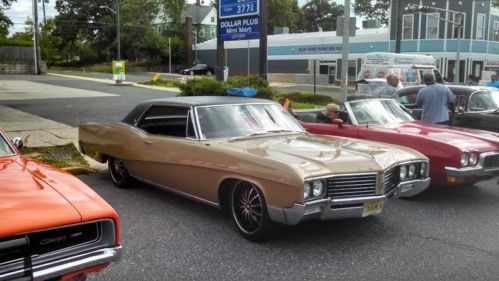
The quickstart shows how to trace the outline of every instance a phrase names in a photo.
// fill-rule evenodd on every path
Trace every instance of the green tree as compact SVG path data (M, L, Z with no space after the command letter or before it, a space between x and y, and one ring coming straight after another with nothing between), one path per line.
M336 17L342 15L344 10L343 5L338 5L337 3L330 0L311 0L305 4L302 8L304 24L305 31L312 32L318 31L321 29L324 31L329 31L336 30Z
M177 33L181 33L182 27L184 23L181 18L182 12L186 5L185 0L160 0L161 9L163 12L161 15L163 22L171 26L170 28L177 31ZM177 34L180 35L182 34Z
M388 24L389 12L390 4L390 0L381 0L374 3L370 0L356 0L353 4L354 12L357 15L362 16L369 20L375 19L379 20L383 24Z
M13 24L9 17L6 16L4 12L5 10L9 9L13 2L17 1L15 0L0 0L0 39L3 39L7 38L9 31L10 28Z
M289 27L291 33L297 32L298 27L298 23L300 15L297 0L269 0L268 5L269 16L268 25L269 34L273 34L274 27Z
M45 24L41 24L41 37L40 41L41 55L42 59L48 64L46 65L51 65L56 62L61 61L62 59L60 51L62 45L63 39L57 36L55 32L54 32L56 27L55 24L54 19L48 19Z

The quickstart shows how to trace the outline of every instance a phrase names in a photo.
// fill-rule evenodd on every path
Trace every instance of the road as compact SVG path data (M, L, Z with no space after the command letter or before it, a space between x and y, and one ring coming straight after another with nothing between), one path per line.
M420 196L411 200L390 200L381 216L324 222L316 221L306 222L293 227L283 227L277 237L264 243L254 243L244 240L236 231L231 221L218 210L143 184L127 190L115 188L105 170L96 173L79 177L108 201L119 212L124 253L122 260L103 272L91 276L88 280L496 280L499 275L499 194L497 178L474 186L447 188L432 187ZM88 81L50 76L0 76L0 101L1 105L42 117L73 127L82 122L94 121L99 122L120 120L138 101L176 94L134 87L114 86ZM19 92L12 90L14 80L23 82ZM75 90L91 91L88 97ZM46 87L53 87L53 91L43 92ZM30 85L39 91L30 90Z

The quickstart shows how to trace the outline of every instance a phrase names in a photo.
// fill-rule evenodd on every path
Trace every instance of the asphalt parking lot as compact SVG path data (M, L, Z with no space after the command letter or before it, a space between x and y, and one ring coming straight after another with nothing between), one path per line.
M115 188L105 170L99 173L79 177L110 203L120 213L124 251L122 260L101 273L91 276L90 280L496 280L499 275L499 192L496 179L473 186L454 188L432 188L414 200L391 200L381 215L367 218L332 221L309 221L293 227L283 227L274 239L261 243L254 243L245 240L237 233L230 220L219 210L144 184L137 184L134 188L126 190Z

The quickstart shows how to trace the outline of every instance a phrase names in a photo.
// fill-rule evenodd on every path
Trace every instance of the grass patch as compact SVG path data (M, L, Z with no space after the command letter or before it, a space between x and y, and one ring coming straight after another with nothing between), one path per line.
M177 81L165 80L159 79L155 81L151 79L152 80L143 81L139 82L139 84L156 86L163 87L178 88L181 83Z
M47 164L60 168L75 167L83 167L88 168L89 164L80 153L74 145L75 144L71 143L66 145L46 147L23 147L21 153L26 156L40 161Z

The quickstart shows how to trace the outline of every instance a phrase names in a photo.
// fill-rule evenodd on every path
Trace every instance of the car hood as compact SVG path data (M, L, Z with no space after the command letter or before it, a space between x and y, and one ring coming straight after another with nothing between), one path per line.
M113 208L85 184L71 174L61 170L21 156L0 158L0 224L9 226L0 228L0 236L18 233L87 221L108 218L113 219L118 225L118 217Z
M14 157L6 157L0 158L0 226L0 237L3 236L56 226L59 225L76 223L81 221L81 217L78 211L56 190L49 185L36 171L32 171L28 169L23 165L20 157L16 156Z
M386 125L374 125L369 127L376 127L381 130L391 129L395 133L412 135L417 137L449 144L462 150L473 149L480 151L499 150L499 134L487 131L451 126L430 124L420 121L411 121L413 122L408 122Z
M247 138L223 143L224 149L230 149L255 156L287 164L291 166L304 177L335 173L348 173L380 171L398 162L427 158L418 152L411 149L380 143L355 139L316 135L289 135L285 136L278 136Z

